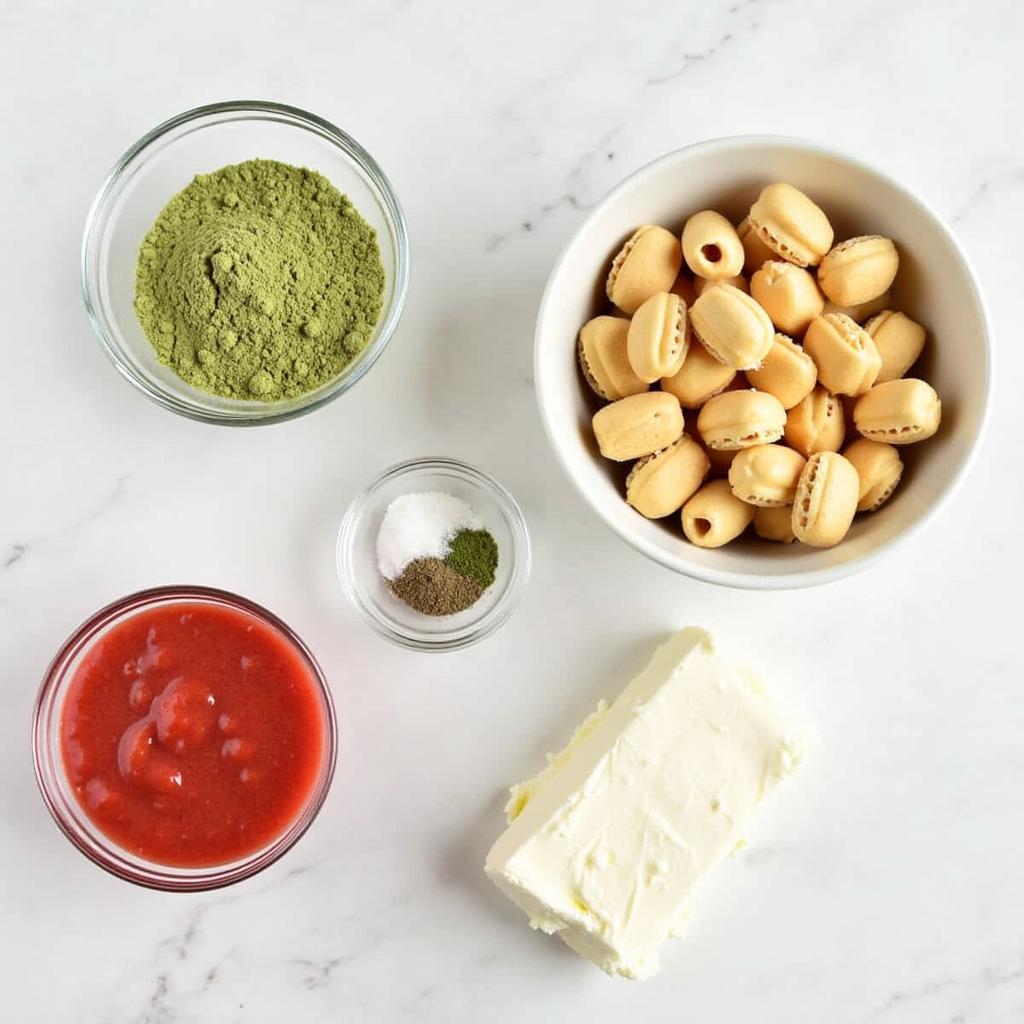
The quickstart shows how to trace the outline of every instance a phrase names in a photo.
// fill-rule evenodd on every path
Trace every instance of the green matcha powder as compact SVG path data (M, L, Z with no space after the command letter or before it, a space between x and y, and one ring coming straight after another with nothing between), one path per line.
M385 277L375 233L345 196L319 173L274 161L255 159L199 176L167 203L141 245L136 272L135 309L143 329L161 361L194 388L229 398L271 402L301 396L335 377L366 347L381 311Z

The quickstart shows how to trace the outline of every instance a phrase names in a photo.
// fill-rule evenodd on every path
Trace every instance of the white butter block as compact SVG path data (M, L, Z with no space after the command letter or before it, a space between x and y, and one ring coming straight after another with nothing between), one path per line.
M717 658L708 632L688 627L668 641L611 706L601 705L583 724L564 751L550 757L546 771L514 789L508 808L509 826L490 851L485 869L489 877L529 915L531 926L555 935L610 974L643 979L657 973L659 945L686 925L691 896L701 879L723 858L744 842L751 821L763 797L798 764L810 743L808 731L795 727L766 699L751 676Z

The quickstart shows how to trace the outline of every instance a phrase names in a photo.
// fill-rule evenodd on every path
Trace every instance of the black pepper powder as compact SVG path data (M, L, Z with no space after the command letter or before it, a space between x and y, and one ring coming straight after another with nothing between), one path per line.
M468 608L478 600L484 589L478 582L457 572L439 558L420 558L411 562L397 578L388 582L389 587L396 597L424 615L442 616L455 614Z

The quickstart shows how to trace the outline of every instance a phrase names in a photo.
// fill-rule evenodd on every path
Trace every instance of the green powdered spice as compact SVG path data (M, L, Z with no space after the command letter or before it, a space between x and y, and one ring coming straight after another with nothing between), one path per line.
M417 611L427 616L441 616L455 614L473 605L481 596L483 589L476 581L456 572L440 559L430 557L417 559L411 562L397 579L388 581L388 586L398 598Z
M143 329L161 361L193 387L228 398L271 401L297 397L333 379L367 344L381 312L385 277L375 233L345 196L319 173L274 161L255 159L199 176L167 203L141 245L136 272L135 309Z
M473 580L485 589L493 583L498 562L498 549L497 544L490 532L482 529L477 530L463 529L452 538L447 555L444 560L447 565L461 575Z

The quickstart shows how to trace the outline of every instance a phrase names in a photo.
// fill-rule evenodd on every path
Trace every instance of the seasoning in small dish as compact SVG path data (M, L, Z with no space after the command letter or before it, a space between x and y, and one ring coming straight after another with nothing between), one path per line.
M494 581L499 557L497 542L472 507L461 498L442 492L416 492L398 496L388 505L376 541L378 568L391 593L416 611L429 616L454 615L474 605Z

